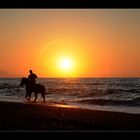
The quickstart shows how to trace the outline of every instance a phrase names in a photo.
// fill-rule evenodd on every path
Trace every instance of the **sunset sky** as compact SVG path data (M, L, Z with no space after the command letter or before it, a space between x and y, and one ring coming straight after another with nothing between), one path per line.
M25 76L29 75L29 69L31 69L40 77L140 77L140 10L136 9L125 9L127 10L119 9L0 9L0 73L8 72L14 75Z

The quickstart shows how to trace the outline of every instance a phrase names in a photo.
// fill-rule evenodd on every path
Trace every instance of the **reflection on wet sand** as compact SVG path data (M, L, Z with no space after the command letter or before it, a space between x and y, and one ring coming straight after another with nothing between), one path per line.
M52 104L54 105L50 105L52 106L64 108L79 108L76 106L72 105L60 104Z

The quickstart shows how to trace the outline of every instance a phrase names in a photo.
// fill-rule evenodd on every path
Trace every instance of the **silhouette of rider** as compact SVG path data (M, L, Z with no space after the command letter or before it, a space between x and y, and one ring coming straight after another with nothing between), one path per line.
M28 77L29 80L31 85L34 86L36 81L35 80L37 77L38 76L31 71L33 70L29 70L30 74Z

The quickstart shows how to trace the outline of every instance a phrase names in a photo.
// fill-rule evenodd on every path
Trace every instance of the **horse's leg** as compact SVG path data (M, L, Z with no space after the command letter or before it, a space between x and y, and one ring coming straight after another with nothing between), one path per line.
M27 91L25 97L28 101L30 100L29 98L29 94L30 95Z
M35 98L33 102L36 102L37 97L37 93L34 93L35 97Z
M45 99L45 93L42 93L42 95L44 102L46 102Z
M25 97L28 101L28 93L26 93Z
M44 86L42 86L42 93L41 91L44 102L46 102L45 99L45 95L46 91Z
M26 89L26 93L25 98L28 99L26 100L30 102L31 94L31 92L27 86Z
M27 94L29 95L28 101L30 102L31 97L31 93Z

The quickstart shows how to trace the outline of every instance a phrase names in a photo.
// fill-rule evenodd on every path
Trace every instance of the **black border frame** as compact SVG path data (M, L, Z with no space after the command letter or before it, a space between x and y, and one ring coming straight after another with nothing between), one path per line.
M0 8L140 8L140 4L139 0L1 0L0 3Z

